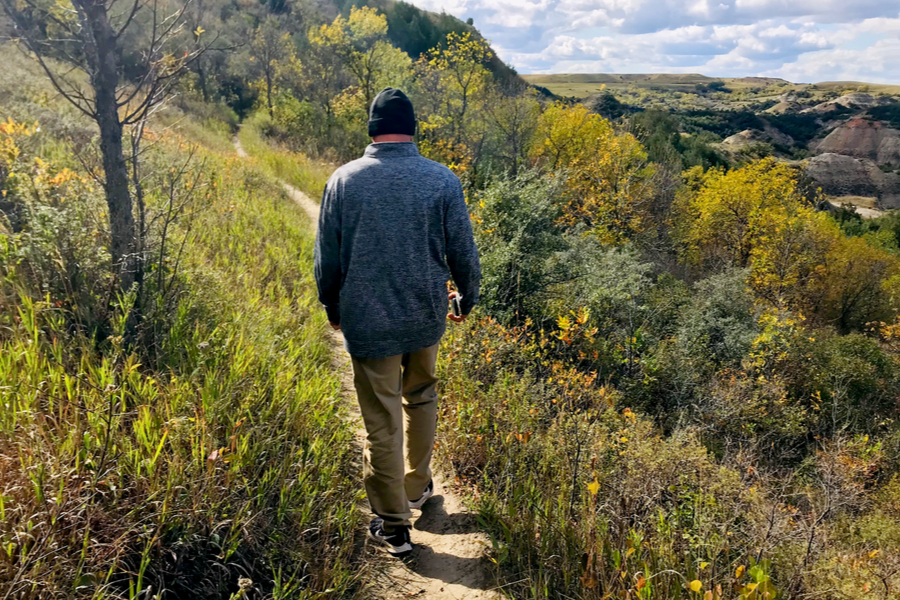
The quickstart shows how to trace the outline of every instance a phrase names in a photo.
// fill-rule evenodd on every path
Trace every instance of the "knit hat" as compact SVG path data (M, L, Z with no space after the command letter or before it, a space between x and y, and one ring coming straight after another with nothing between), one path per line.
M400 90L388 87L378 93L371 105L368 124L368 133L370 137L388 134L397 134L414 135L416 128L416 119L414 110L411 100Z

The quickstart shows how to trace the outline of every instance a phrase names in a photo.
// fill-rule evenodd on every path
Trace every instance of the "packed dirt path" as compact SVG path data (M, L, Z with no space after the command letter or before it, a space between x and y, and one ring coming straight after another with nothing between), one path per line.
M416 549L411 557L404 561L389 559L387 568L377 581L371 582L373 591L382 600L392 600L409 597L442 600L469 600L496 599L501 597L496 587L492 587L493 580L485 551L489 544L488 536L478 530L476 519L452 490L450 483L437 471L434 478L435 495L425 503L421 512L414 511L412 539ZM342 394L353 411L358 442L363 445L365 434L355 400L350 359L344 348L343 339L339 332L332 332L334 366L342 373ZM287 195L305 211L314 227L318 220L320 206L303 192L285 182L280 182ZM237 156L248 157L236 135L233 140Z

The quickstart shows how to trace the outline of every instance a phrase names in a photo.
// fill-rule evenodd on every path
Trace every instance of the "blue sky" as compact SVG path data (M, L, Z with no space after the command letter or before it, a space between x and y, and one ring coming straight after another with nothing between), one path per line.
M772 76L799 82L854 80L900 84L900 0L407 0L423 8L450 13L463 19L472 17L477 27L491 42L500 57L523 73L648 73L652 72L699 73L714 76Z

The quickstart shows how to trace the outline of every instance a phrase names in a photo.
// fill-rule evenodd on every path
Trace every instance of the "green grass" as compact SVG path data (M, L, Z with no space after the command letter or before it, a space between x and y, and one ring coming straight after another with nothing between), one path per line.
M0 595L26 599L63 596L100 598L199 597L346 598L363 596L367 569L359 553L361 486L354 460L353 428L340 397L339 375L331 366L324 313L318 307L312 273L313 236L307 219L267 173L234 156L222 142L226 132L207 132L201 137L220 153L157 126L145 165L163 175L194 151L191 173L203 191L168 232L169 249L163 272L149 272L148 280L160 279L156 309L148 311L154 347L127 348L124 344L129 298L113 301L109 329L98 325L108 284L102 193L90 177L54 184L57 166L34 162L51 130L15 139L23 154L6 168L18 174L2 184L9 200L27 205L25 228L17 232L0 223L0 474ZM147 188L150 215L161 214L166 205L161 185ZM35 106L29 95L13 98L16 114L25 114Z
M317 201L321 196L327 181L336 166L311 159L305 155L274 146L264 139L255 121L251 119L243 124L238 135L244 149L260 166L270 176L284 181L300 189Z

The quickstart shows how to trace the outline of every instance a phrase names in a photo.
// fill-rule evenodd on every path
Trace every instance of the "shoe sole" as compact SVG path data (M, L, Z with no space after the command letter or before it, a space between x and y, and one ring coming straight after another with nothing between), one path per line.
M391 556L397 558L404 558L410 555L413 551L413 547L411 543L405 543L400 546L394 546L391 544L384 538L379 537L375 535L369 530L367 530L367 534L370 539L383 545Z
M426 501L434 495L434 488L432 484L431 489L424 492L421 498L416 501L410 501L409 504L410 509L420 510Z

